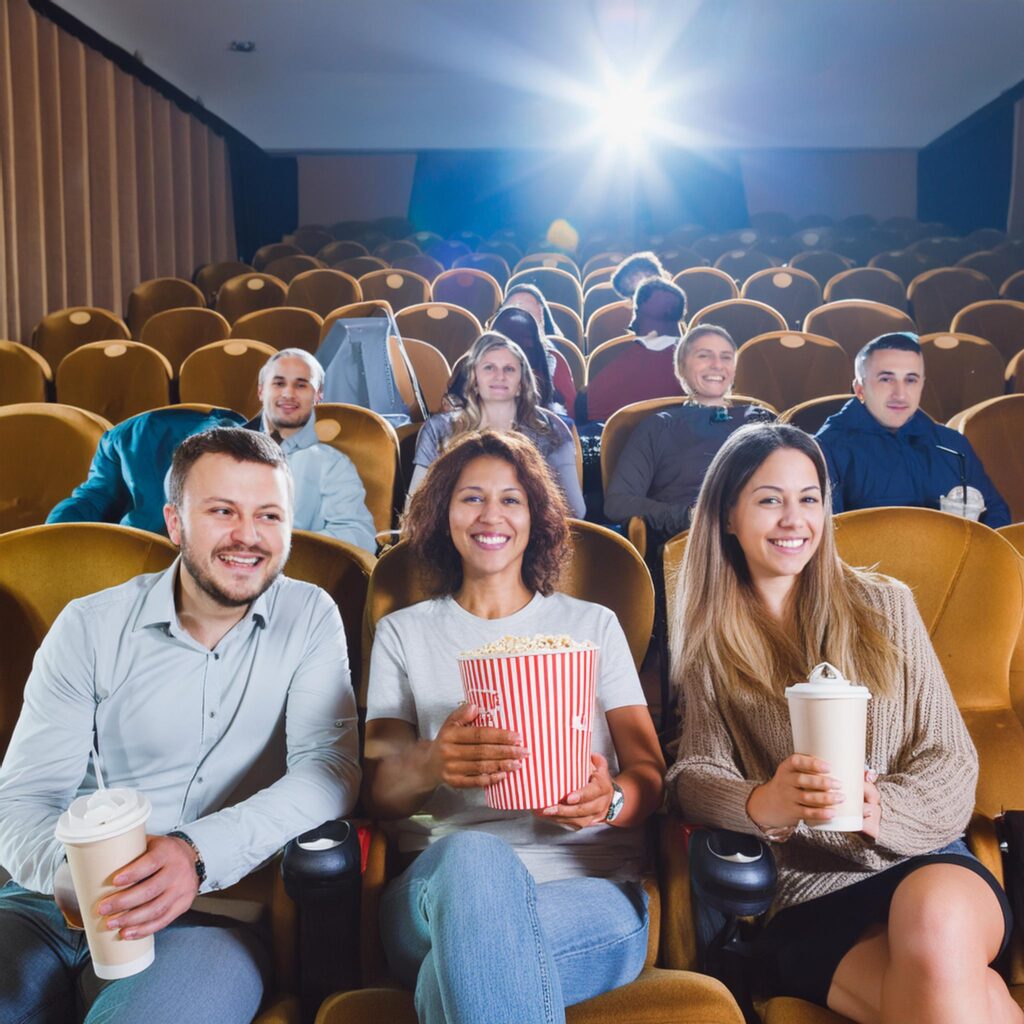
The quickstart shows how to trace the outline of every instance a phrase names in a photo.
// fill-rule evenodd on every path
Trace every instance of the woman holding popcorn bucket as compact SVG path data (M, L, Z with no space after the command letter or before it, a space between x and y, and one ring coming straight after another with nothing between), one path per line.
M458 440L435 462L409 505L404 528L415 560L429 577L434 598L386 616L377 627L372 655L366 732L364 797L370 812L387 826L408 866L383 894L380 929L391 968L415 993L417 1013L423 1024L478 1024L483 1021L547 1024L564 1020L564 1008L629 982L639 974L647 952L647 901L639 882L645 862L644 823L660 804L664 763L625 637L612 611L553 591L570 546L565 501L542 456L527 438L484 431Z

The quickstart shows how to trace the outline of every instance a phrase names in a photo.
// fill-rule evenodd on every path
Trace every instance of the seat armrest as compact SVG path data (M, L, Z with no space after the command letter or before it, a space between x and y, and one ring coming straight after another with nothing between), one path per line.
M700 828L694 831L690 839L690 875L695 897L727 917L757 916L767 911L773 899L777 880L777 867L769 846L755 836L719 829L713 830Z
M647 541L647 529L645 520L641 517L637 516L633 516L628 520L626 528L627 537L637 550L642 557L646 557Z
M361 871L361 851L357 829L350 820L329 821L293 840L286 847L282 863L282 873L286 890L295 903L298 921L298 976L302 1021L312 1021L321 1002L331 993L358 987L360 982L359 947Z

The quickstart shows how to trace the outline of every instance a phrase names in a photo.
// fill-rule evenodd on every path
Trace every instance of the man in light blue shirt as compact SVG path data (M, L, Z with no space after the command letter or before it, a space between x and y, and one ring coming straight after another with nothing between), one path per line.
M290 467L295 485L295 528L322 533L361 547L373 554L376 550L374 519L365 505L365 490L354 464L346 455L329 445L320 442L316 432L314 409L323 397L324 370L314 357L302 349L290 348L275 353L261 369L259 376L259 395L264 407L261 415L245 424L248 428L269 434L280 444Z
M356 714L342 623L335 603L317 587L280 576L290 549L293 483L282 450L265 435L236 428L211 430L185 440L174 455L165 512L168 532L182 553L170 568L72 602L62 611L37 653L17 725L0 771L0 861L13 878L0 892L0 1021L37 1019L72 1020L85 1008L88 1022L249 1022L260 1006L268 954L259 928L209 913L202 896L234 884L302 832L352 811L360 785ZM92 972L83 936L64 925L78 916L63 848L53 835L58 816L76 797L98 788L90 751L95 742L108 786L140 789L152 801L146 852L113 876L121 890L98 904L107 927L127 939L156 934L155 964L131 978L101 983Z

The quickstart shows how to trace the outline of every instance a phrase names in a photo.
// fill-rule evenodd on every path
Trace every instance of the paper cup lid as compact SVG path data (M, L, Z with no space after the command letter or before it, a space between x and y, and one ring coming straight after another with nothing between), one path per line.
M151 812L151 803L144 794L134 790L122 788L111 788L97 791L74 800L69 808L59 818L55 832L57 840L66 843L76 843L94 841L111 838L125 833L147 820Z
M956 485L945 497L947 501L963 504L969 507L978 507L984 509L985 505L983 494L980 490L972 486L968 485L966 489L966 499L964 496L963 489L960 485Z
M870 699L871 695L867 687L858 685L847 680L838 669L829 663L821 663L813 669L807 682L796 684L787 688L785 694L787 698L855 698Z

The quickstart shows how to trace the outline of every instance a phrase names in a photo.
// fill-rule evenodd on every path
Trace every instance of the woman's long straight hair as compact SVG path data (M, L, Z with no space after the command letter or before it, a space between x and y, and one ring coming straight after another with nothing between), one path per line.
M887 585L883 577L849 567L840 558L834 544L827 470L819 445L803 431L786 424L759 424L740 428L727 439L709 468L699 496L685 554L671 627L672 679L681 687L689 673L708 667L716 683L727 688L764 687L779 695L790 684L807 678L810 669L823 660L833 663L847 678L859 681L878 694L893 693L901 667L901 656L888 636L883 619L865 599L869 589ZM793 449L806 455L815 467L823 499L824 522L819 547L800 574L794 593L793 619L795 629L787 633L766 611L754 589L744 553L728 526L729 516L746 484L768 457L778 449Z

